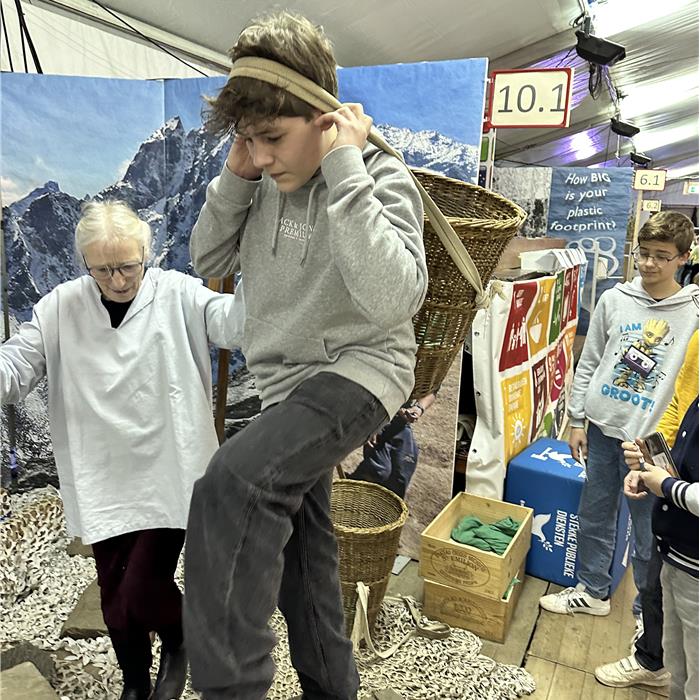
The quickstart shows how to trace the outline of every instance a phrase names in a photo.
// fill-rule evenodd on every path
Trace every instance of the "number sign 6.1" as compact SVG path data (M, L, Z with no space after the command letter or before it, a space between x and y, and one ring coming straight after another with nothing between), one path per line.
M491 74L489 109L487 120L490 128L563 128L569 126L571 94L573 79L573 68L557 68L551 69L511 70L495 71Z
M643 169L639 169L635 171L633 186L633 190L648 191L663 191L665 186L667 171L658 169L654 170Z

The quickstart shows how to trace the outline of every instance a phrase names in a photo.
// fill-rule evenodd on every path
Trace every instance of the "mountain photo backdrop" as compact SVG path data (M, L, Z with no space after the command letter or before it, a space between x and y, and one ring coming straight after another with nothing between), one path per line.
M204 202L207 183L222 170L230 140L213 137L202 127L203 95L215 95L225 82L224 78L147 81L5 73L0 76L0 193L2 200L2 226L7 252L8 294L11 331L31 317L33 305L56 285L85 273L73 252L73 236L83 203L89 200L120 199L132 206L153 229L153 266L193 273L188 248L190 233ZM386 140L403 153L408 165L429 168L464 181L476 183L486 75L485 59L339 69L341 101L361 101ZM17 451L21 470L19 489L56 483L46 409L46 387L43 381L17 409ZM228 395L227 435L243 427L260 410L255 388L241 354L233 354ZM7 466L7 420L2 421L2 461Z

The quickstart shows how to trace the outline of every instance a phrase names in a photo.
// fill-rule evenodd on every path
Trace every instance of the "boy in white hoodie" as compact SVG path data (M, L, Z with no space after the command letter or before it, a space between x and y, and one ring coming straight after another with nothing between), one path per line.
M698 286L681 287L675 280L675 273L687 260L695 236L691 219L679 213L669 211L656 214L639 231L639 246L632 252L641 276L605 292L594 312L575 376L569 410L572 425L569 443L573 458L583 458L587 464L587 480L583 488L579 507L578 560L578 585L540 598L541 607L555 613L584 613L606 616L610 610L611 567L620 494L627 471L621 443L653 432L673 394L675 378L683 362L685 350L698 322ZM634 537L633 572L638 592L646 588L647 568L653 543L650 500L629 500ZM638 595L632 608L640 626L641 609Z

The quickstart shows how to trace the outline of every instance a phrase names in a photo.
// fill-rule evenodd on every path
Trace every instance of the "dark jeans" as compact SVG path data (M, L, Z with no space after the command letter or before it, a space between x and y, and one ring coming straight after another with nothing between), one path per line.
M654 545L648 565L648 576L646 589L640 592L644 630L644 634L637 640L635 656L638 662L645 668L652 671L657 671L664 667L662 642L663 624L662 590L660 577L662 564L662 557Z
M185 564L186 588L184 616L185 634L194 686L209 700L263 700L272 682L275 670L270 653L276 642L268 622L278 604L287 621L292 662L307 700L355 700L359 681L350 643L346 636L338 571L337 546L329 514L332 468L388 420L381 403L360 385L331 373L320 373L303 382L288 398L264 412L217 451L202 478L195 485L190 511Z
M398 413L388 425L381 431L377 437L375 445L365 445L363 449L363 459L349 478L367 481L382 485L403 499L417 465L419 451L410 424Z
M174 580L174 576L185 535L184 529L161 529L136 531L97 542L92 545L96 564L102 611L126 685L135 688L144 688L150 686L150 669L152 661L150 631L156 631L167 649L178 649L182 644L182 596Z

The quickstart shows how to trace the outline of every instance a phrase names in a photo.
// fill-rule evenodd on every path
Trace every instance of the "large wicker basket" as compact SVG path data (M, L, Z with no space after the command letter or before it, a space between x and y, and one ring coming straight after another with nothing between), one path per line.
M415 372L415 384L411 398L420 398L438 389L467 335L476 312L475 291L460 272L426 217L424 234L429 280L427 295L423 305L413 320L418 347ZM499 195L480 187L434 173L416 169L413 173L445 216L468 251L478 270L483 286L487 285L506 246L525 220L526 214L520 207Z
M351 633L357 597L356 586L358 581L364 582L370 589L368 612L369 626L373 629L387 586L397 552L401 530L408 516L407 506L401 498L382 486L358 480L340 479L333 483L331 503L331 514L339 549L339 567L347 632Z

